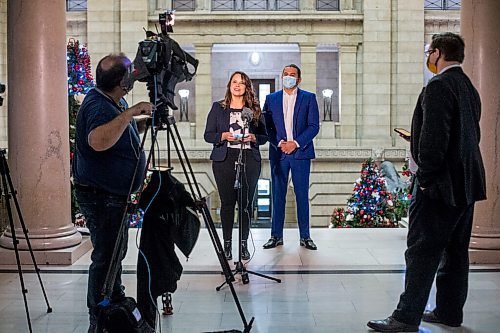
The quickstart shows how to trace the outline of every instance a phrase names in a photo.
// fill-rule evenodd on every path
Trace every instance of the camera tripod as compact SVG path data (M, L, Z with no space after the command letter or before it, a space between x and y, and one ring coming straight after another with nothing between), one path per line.
M40 269L39 269L35 259L28 233L17 198L17 193L14 188L10 174L10 172L6 158L6 149L0 149L0 168L2 188L1 189L5 198L6 206L15 254L18 271L24 302L27 321L30 333L33 332L26 295L29 291L25 287L18 246L19 242L16 234L10 201L12 199L14 203L19 220L30 254L44 297L47 307L47 314L52 312L40 275Z
M244 326L244 333L250 332L254 320L253 316L248 323L233 285L235 279L233 273L226 259L225 260L224 250L208 207L205 198L202 197L200 189L183 144L173 116L169 116L167 123L167 131L169 137L174 145L177 154L192 195L195 201L198 211L202 216L204 221L221 266L225 280L224 284L228 284L235 303Z
M246 201L243 200L243 191L242 184L243 172L246 174L245 164L243 160L243 154L245 144L242 139L240 145L238 159L236 163L236 171L235 182L233 188L237 191L238 199L238 213L239 243L238 260L235 264L235 269L231 272L238 274L240 274L243 284L248 284L250 281L248 273L254 275L281 283L281 279L276 278L253 271L249 270L248 271L242 261L242 251L243 229L243 214L248 214L246 207L242 207L244 202L248 202L248 196ZM245 129L247 129L249 120L245 120L242 129L242 138L245 138ZM216 287L216 290L219 291L227 283L226 279L220 286ZM253 200L253 193L252 195L252 202Z
M193 197L197 211L201 214L225 276L225 281L230 287L233 298L244 326L244 333L250 332L254 319L247 321L241 305L232 284L235 280L234 276L225 258L223 247L219 238L207 204L203 197L183 144L173 116L168 114L168 110L162 94L157 101L158 94L150 92L151 102L157 106L153 119L157 119L158 124L150 123L147 125L141 145L140 152L143 149L148 130L151 126L151 148L148 156L146 166L152 161L154 166L155 162L154 149L157 141L158 132L161 130L167 130L168 169L172 169L170 165L170 140L173 144L180 163L187 181L191 196ZM102 290L104 300L99 304L104 307L110 304L112 289L118 270L118 265L125 249L124 236L127 231L128 216L134 212L134 205L129 201L123 215L122 221L118 237L116 241L111 261ZM134 179L138 171L136 167ZM132 181L130 192L132 192Z

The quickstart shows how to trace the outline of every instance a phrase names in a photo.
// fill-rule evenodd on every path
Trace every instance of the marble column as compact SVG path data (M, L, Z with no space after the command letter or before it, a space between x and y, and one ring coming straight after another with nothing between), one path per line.
M357 78L358 77L357 70L358 45L354 44L341 44L339 53L340 59L340 83L341 87L340 94L340 120L337 133L335 133L335 137L338 141L338 145L351 146L356 146L357 142L357 105L358 93L357 89L358 85Z
M199 66L195 80L196 98L195 96L196 110L196 140L203 140L204 130L205 132L206 119L211 107L213 100L212 96L211 69L211 62L212 44L210 43L205 44L197 43L195 45L195 51L196 57L199 61Z
M301 62L299 66L301 69L301 73L302 81L300 85L300 88L311 92L316 93L316 45L308 43L300 43L299 46L300 48Z
M68 133L69 129L67 103L66 44L66 13L64 0L33 1L29 0L8 1L8 83L9 89L8 112L8 139L9 143L8 160L12 179L33 250L47 250L71 247L81 242L81 237L71 222L70 210L69 147ZM20 241L19 249L27 249L26 241L14 209L15 225L15 232ZM12 239L12 230L9 228L0 240L1 247L13 248Z
M480 94L482 102L481 131L482 135L480 144L486 172L487 184L487 200L478 202L475 207L475 213L472 237L470 245L471 251L471 261L479 263L500 263L500 202L499 198L500 186L499 140L498 133L500 133L500 103L498 91L498 79L500 75L500 37L500 22L497 17L500 12L500 0L485 0L481 1L469 0L463 0L461 4L461 32L466 44L465 53L464 70L470 77Z
M360 121L357 134L360 139L360 145L369 147L380 146L390 146L392 130L390 126L392 63L394 59L392 33L393 20L392 11L392 0L373 0L363 2L363 29L362 80L362 107L359 117Z

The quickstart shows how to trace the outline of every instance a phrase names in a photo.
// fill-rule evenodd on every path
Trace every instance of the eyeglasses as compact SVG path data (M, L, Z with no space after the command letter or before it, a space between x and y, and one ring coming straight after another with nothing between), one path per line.
M426 56L431 56L429 55L433 53L437 50L434 49L428 49L428 50L424 52Z

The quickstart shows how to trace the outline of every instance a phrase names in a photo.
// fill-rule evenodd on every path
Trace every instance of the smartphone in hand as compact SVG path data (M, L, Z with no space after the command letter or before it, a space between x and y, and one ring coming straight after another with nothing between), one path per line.
M411 136L411 133L405 129L401 128L394 128L394 131L400 135L401 137L407 141L409 141Z
M247 132L245 135L241 134L233 134L234 137L238 140L242 140L244 138L248 137L249 135Z

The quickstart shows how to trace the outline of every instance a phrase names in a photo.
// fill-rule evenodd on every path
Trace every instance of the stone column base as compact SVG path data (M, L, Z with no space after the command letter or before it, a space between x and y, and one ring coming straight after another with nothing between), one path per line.
M82 256L92 249L92 246L89 236L82 237L81 244L68 248L58 250L42 251L33 251L33 252L37 265L72 265ZM0 248L0 263L3 265L16 265L15 251L10 249ZM21 265L34 265L29 251L25 251L19 250L20 258Z
M500 250L485 250L469 249L469 260L471 264L496 264L500 263Z
M31 246L33 250L38 251L56 250L57 249L69 248L78 245L82 239L81 235L72 224L66 230L59 232L55 232L51 234L29 233L28 235ZM14 249L12 232L8 229L0 238L0 247L10 249ZM15 230L19 250L28 250L29 247L24 234L21 228Z

